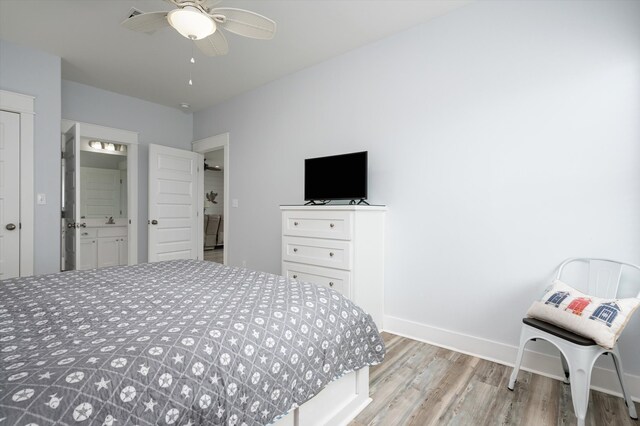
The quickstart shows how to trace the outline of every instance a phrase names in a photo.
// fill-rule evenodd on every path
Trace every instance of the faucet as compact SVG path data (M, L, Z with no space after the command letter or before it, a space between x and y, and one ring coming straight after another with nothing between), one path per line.
M107 224L115 224L115 222L113 218L114 217L109 217L106 223Z

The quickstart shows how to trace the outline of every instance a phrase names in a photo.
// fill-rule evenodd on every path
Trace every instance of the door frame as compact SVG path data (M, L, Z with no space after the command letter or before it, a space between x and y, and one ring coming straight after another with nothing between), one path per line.
M228 255L230 219L229 212L229 179L230 175L229 162L229 132L220 134L192 142L192 150L201 154L220 149L224 149L224 166L223 186L224 190L223 201L224 205L223 210L223 233L224 237L223 252L223 264L227 265L229 261ZM200 220L198 226L198 242L202 256L204 260L204 227L203 220ZM199 191L200 195L197 208L204 214L204 187L200 187Z
M68 132L71 127L77 123L81 128L80 138L93 138L127 145L127 210L129 222L128 227L128 265L134 265L138 263L138 190L139 171L138 132L131 131L114 128L67 119L63 119L61 128L62 138L64 141L64 134Z
M34 245L35 241L34 228L34 134L35 110L35 97L14 92L0 90L0 110L20 114L20 180L19 184L20 202L20 258L19 277L34 275Z

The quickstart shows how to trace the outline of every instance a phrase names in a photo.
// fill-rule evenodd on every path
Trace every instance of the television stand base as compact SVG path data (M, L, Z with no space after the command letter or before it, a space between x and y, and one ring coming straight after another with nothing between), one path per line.
M304 204L305 206L310 205L327 205L330 200L310 200Z
M351 200L349 203L349 205L360 205L364 204L365 205L369 205L369 204L365 199L361 199L357 202L357 204L355 200Z

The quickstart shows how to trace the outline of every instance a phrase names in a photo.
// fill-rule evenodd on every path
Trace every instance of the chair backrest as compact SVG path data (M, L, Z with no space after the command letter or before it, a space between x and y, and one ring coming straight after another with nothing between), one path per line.
M629 263L614 260L598 258L571 258L564 261L559 267L557 272L556 279L562 280L562 274L565 267L569 264L575 262L588 263L589 270L588 275L588 286L587 290L588 294L598 297L607 298L617 298L623 267L630 268L640 272L640 266ZM640 290L635 297L640 298Z

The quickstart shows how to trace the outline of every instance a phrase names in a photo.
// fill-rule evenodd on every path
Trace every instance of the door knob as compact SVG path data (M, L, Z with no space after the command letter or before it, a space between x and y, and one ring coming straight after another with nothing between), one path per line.
M72 229L76 227L76 224L74 223L67 223L67 228Z
M84 228L86 228L86 223L81 223L79 226L79 227Z
M332 287L334 286L334 282L329 282L329 286Z
M152 220L151 223L153 225L157 225L158 223L158 221L156 220Z
M10 231L14 230L16 229L16 225L12 223L10 223L6 225L6 229Z
M298 275L297 277L297 274L295 274L291 277L293 277L293 279L297 279Z

